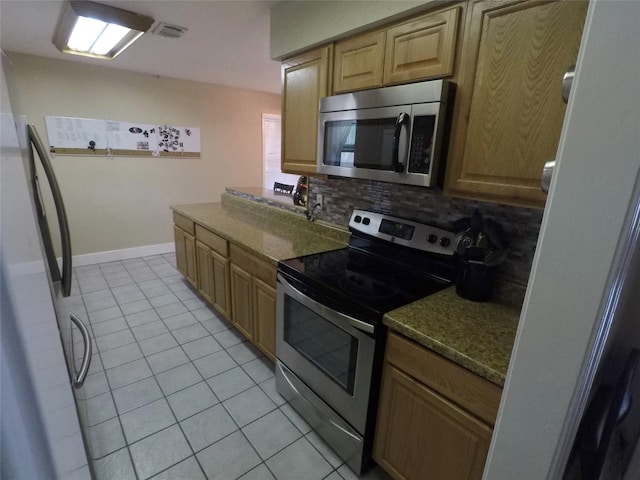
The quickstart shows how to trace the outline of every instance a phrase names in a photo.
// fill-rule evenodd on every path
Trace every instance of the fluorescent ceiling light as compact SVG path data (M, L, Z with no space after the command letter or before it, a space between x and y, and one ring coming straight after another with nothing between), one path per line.
M154 20L149 17L106 5L85 1L71 1L65 5L54 35L53 43L61 52L106 59L113 59L150 28Z

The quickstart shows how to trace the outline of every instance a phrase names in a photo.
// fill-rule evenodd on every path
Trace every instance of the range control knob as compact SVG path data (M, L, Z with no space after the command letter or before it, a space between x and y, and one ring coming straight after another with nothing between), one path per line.
M427 241L430 243L436 243L436 242L438 239L437 235L433 234L429 234L427 238Z
M440 244L442 247L446 247L450 245L451 242L449 238L445 237L442 237L440 240Z

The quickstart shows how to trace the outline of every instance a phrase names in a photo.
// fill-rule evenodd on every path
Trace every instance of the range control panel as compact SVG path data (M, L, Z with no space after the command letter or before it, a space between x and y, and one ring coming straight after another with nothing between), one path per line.
M454 255L455 239L455 233L429 225L383 214L361 210L354 210L350 219L349 227L365 234L400 245L433 253L448 255Z

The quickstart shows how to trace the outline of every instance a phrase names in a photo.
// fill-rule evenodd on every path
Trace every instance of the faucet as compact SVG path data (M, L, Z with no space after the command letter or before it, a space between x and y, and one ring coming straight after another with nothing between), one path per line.
M315 217L315 212L316 208L320 207L321 205L320 203L316 203L311 209L312 210L306 210L305 212L307 220L308 220L311 222L315 220L316 216Z

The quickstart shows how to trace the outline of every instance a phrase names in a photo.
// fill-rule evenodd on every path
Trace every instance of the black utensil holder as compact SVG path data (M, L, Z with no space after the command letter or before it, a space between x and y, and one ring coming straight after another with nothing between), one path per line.
M488 266L481 262L470 261L462 258L458 258L457 265L456 292L458 296L472 301L481 302L490 301L495 283L496 270L496 266Z

